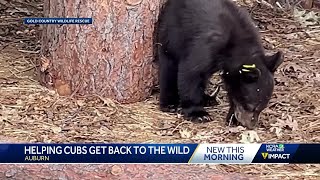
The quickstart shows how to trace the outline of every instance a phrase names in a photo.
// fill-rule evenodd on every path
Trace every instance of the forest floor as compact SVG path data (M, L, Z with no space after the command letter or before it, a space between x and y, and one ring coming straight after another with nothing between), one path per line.
M276 11L256 3L247 7L261 31L265 47L269 50L281 49L285 54L285 61L275 74L276 84L273 97L268 108L263 112L258 129L254 131L247 131L242 127L226 127L224 121L228 108L224 90L218 95L221 100L220 105L208 109L214 118L213 122L202 124L195 124L183 120L175 114L162 113L158 109L158 94L154 95L144 102L126 105L122 105L99 96L81 97L61 97L55 91L46 89L38 83L35 70L38 65L36 62L39 58L41 27L22 24L22 17L31 16L41 16L42 5L40 0L32 0L26 1L18 0L10 1L0 0L0 64L0 136L22 142L138 142L161 143L245 143L252 142L265 143L269 142L276 143L284 142L291 143L320 143L320 23L310 21L298 20L288 13ZM229 173L236 172L244 174L259 176L263 179L315 179L320 178L320 165L204 165L217 170ZM309 13L308 18L320 17L315 14ZM309 23L308 27L302 27L303 23Z

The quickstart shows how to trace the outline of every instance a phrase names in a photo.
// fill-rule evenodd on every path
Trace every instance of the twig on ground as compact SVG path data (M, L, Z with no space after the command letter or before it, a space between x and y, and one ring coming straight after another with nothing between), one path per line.
M34 54L39 54L40 50L36 51L20 50L17 50L20 52Z
M172 130L171 134L172 134L177 130L178 130L179 127L184 124L190 124L193 122L188 121L184 121L180 123Z

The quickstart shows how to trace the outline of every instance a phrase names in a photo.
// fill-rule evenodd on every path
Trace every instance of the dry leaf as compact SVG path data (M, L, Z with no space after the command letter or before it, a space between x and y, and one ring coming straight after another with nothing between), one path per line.
M81 107L85 105L85 100L77 100L76 103L79 107Z
M297 121L293 120L292 116L288 115L286 115L286 120L277 119L277 123L273 124L270 125L273 127L283 128L287 128L287 127L291 129L293 131L299 130L298 129L298 125Z
M108 107L116 107L116 106L115 102L111 99L109 98L105 98L99 95L96 95L99 99L103 101L103 105L107 106Z
M247 129L242 126L238 126L236 127L232 127L228 128L229 132L233 133L237 133L242 132Z
M292 24L288 26L285 28L291 30L297 29L297 26L296 25L292 25Z
M133 6L139 5L142 1L143 0L126 0L127 4Z
M299 65L296 63L290 62L286 64L287 65L283 67L283 70L287 72L293 72L291 71L295 72L302 71L303 73L305 69L303 68Z
M293 120L292 116L291 115L287 115L287 119L286 122L287 126L293 130L291 131L295 131L298 130L298 124L296 120Z
M199 139L197 140L207 139L211 137L210 133L206 132L199 132L191 139Z
M192 136L192 132L186 129L180 129L179 131L181 138L190 138Z
M16 104L18 105L22 105L23 103L21 99L17 99L19 100L16 100Z
M41 60L41 70L40 68L41 72L44 72L49 68L50 64L50 60L48 58L44 57L42 57Z
M271 127L270 130L271 132L275 132L277 137L279 138L282 137L282 129L278 127Z
M276 29L271 25L273 24L269 24L269 26L268 24L266 28L269 30L274 31Z
M94 112L94 114L95 112L98 117L99 117L103 116L102 112L101 114L99 110L95 109ZM96 117L95 116L95 118L96 118Z
M310 13L306 13L306 10L303 10L301 11L296 8L294 8L294 16L299 23L304 27L312 25L315 25L319 23L318 20L319 22L319 15L318 17L314 11L312 11L308 12Z
M172 136L173 134L173 132L168 130L160 130L155 132L157 133L156 134L160 136Z
M241 138L240 142L243 143L251 143L255 142L255 139L257 143L258 141L259 143L260 139L256 131L247 131L243 132L241 135L240 133Z
M272 40L272 39L268 37L264 37L264 40L271 44L276 44L277 42L278 41Z
M299 37L297 33L290 33L292 34L287 34L285 35L286 39L291 40L293 39L297 39Z
M54 134L57 134L61 132L63 130L59 127L55 126L56 127L51 127L52 130Z

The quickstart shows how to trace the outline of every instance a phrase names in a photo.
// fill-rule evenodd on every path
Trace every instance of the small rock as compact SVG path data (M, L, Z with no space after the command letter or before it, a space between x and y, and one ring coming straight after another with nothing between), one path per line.
M126 0L127 4L134 6L138 5L143 1L141 0Z
M8 171L5 173L5 176L9 178L10 177L12 177L18 172L14 169L12 169Z
M115 166L112 166L111 170L111 174L117 176L122 174L123 172L123 171L122 167L118 165L113 165Z

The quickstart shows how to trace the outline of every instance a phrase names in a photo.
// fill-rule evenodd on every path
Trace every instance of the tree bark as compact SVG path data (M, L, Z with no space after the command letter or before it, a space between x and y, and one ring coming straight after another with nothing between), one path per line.
M311 9L313 6L313 1L315 0L303 0L302 3L303 8L307 9Z
M314 0L313 5L314 8L319 9L320 9L320 0Z
M99 1L87 0L83 1L77 0L63 1L65 0L46 0L44 3L44 13L45 17L93 17L93 24L87 25L44 25L43 28L41 68L40 73L40 82L47 87L56 89L60 95L80 94L78 95L98 94L104 97L108 97L123 103L128 103L140 101L149 96L154 85L157 81L157 72L154 66L154 54L153 50L154 28L159 12L163 0L97 0Z

